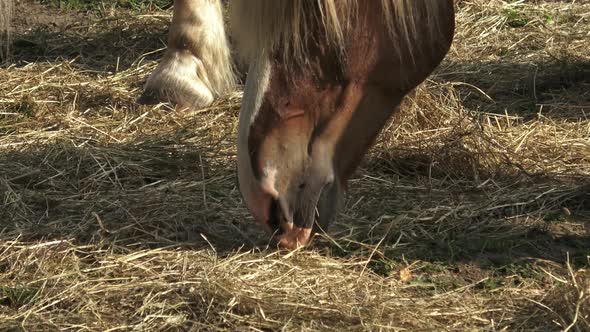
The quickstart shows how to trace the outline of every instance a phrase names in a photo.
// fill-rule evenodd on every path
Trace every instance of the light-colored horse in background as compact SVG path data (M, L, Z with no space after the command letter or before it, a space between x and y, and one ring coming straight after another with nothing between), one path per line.
M398 107L404 96L422 82L440 63L450 48L454 32L454 8L452 0L231 0L230 5L230 25L237 56L249 65L238 127L237 149L239 187L246 205L256 220L265 226L280 246L291 249L307 244L318 226L326 227L337 212L348 180L387 121ZM167 52L147 82L140 102L154 102L165 98L187 107L203 107L234 88L231 52L225 30L222 7L219 0L176 0Z
M142 96L138 99L138 103L149 104L165 101L170 101L183 107L200 108L208 106L217 98L235 90L235 79L231 54L225 29L222 6L220 0L175 0L172 23L170 27L167 49L160 63L147 80Z
M194 108L200 108L208 106L217 98L235 90L235 80L231 53L225 29L222 6L220 0L174 0L173 18L169 33L167 49L159 64L146 82L143 93L138 100L141 104L150 104L169 101L180 106ZM6 59L10 51L11 21L14 5L14 0L0 0L0 59Z

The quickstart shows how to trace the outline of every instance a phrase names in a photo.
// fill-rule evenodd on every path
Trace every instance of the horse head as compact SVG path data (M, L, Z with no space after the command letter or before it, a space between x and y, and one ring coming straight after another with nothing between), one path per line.
M238 174L240 190L247 206L255 218L272 233L280 246L291 249L306 244L318 226L326 227L338 209L347 181L391 115L397 108L405 95L425 79L442 60L450 47L454 28L452 1L428 0L383 0L379 2L334 1L308 2L280 1L247 1L247 8L238 4L232 14L237 17L233 27L243 32L236 37L243 45L241 51L249 57L250 63L238 128Z

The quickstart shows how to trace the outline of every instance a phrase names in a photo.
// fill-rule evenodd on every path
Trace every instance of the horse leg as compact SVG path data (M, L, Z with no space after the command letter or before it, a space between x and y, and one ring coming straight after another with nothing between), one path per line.
M11 24L14 2L13 4L13 0L0 0L0 60L4 60L8 59L10 51Z
M233 89L235 82L230 51L225 31L221 3L217 0L175 0L172 22L168 38L168 48L159 64L146 82L143 93L137 102L141 104L152 104L169 101L181 107L201 108L208 106L218 97L229 92Z

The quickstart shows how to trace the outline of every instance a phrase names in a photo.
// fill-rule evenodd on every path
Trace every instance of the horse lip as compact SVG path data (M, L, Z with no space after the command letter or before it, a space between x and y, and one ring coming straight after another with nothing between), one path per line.
M271 234L275 234L281 230L281 217L282 213L280 205L278 199L272 199L269 213L267 222L265 224Z
M280 207L279 200L272 200L270 215L268 222L266 223L271 234L275 237L282 235L294 228L301 229L311 229L316 221L316 211L319 199L304 202L304 205L313 206L313 214L307 209L300 206L293 213L284 211L286 207Z
M314 231L316 224L320 222L318 211L320 200L324 192L329 189L333 182L333 177L329 177L321 186L317 192L304 191L297 194L296 208L291 210L289 205L285 199L280 197L272 201L270 208L268 221L265 223L268 231L271 236L271 243L285 249L293 250L305 245L309 242Z
M283 234L277 238L277 243L279 247L290 250L294 250L299 248L308 244L311 238L312 232L312 228L302 227L298 227L291 224L289 228L285 230Z

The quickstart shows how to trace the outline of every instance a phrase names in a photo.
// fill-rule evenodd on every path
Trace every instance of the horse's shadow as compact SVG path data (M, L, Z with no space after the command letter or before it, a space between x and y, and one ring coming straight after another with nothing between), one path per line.
M254 223L243 205L237 186L233 156L227 155L221 157L209 148L167 136L161 136L108 145L77 147L66 141L21 152L5 152L0 155L0 164L4 172L0 180L3 204L0 214L2 222L1 240L74 239L78 244L98 243L139 248L182 246L193 248L213 248L220 254L232 252L239 248L263 249L268 246L268 236ZM566 252L583 264L585 250L590 247L588 232L557 234L549 230L557 224L588 217L590 213L589 186L581 183L590 181L582 179L564 197L535 202L516 210L500 209L478 213L458 212L447 222L434 224L430 221L407 220L414 227L431 230L430 234L417 232L403 224L384 221L408 215L411 205L423 205L425 209L433 209L435 201L448 206L452 203L444 197L458 195L454 190L446 192L402 185L423 183L425 174L406 175L399 189L376 181L370 188L352 183L348 206L328 231L339 243L347 243L351 230L355 235L354 240L369 244L384 237L394 242L399 234L405 234L404 241L415 245L390 250L391 258L402 256L425 261L470 261L492 268L533 258L563 262ZM541 211L548 225L512 222L511 215L537 216ZM464 197L485 197L485 190L471 189ZM320 239L315 245L319 248L337 248ZM364 164L374 167L379 161L370 159ZM348 254L359 254L353 245ZM392 245L386 241L381 244L385 247ZM456 196L455 204L463 198ZM463 209L458 202L455 208ZM523 181L516 178L507 181Z
M423 261L460 262L474 263L485 269L493 269L514 263L523 264L536 260L545 260L562 264L569 258L572 264L585 267L590 264L587 254L590 247L590 178L581 175L535 174L511 167L501 168L493 173L486 167L473 160L466 162L461 153L450 153L446 147L436 147L419 152L386 157L377 154L363 162L363 168L371 171L360 171L357 180L353 180L347 205L341 218L342 225L333 225L332 232L358 244L352 244L350 254L354 255L359 243L379 244L384 247L392 246L388 252L394 257L404 257ZM360 229L352 233L347 228L357 220ZM395 245L401 240L405 246Z
M264 248L267 241L262 231L252 221L242 204L235 180L233 163L225 161L229 156L220 157L206 148L187 143L180 144L168 135L167 137L143 137L141 141L99 146L76 147L66 141L21 152L3 152L0 156L0 163L3 173L0 179L0 192L3 199L0 210L1 229L0 240L36 241L40 240L65 239L80 245L95 244L132 250L167 247L185 247L194 249L213 248L220 256L240 248L245 249Z
M527 62L516 62L511 59L500 60L476 63L460 62L451 59L444 62L435 74L436 79L445 82L452 82L459 91L463 104L469 108L492 114L518 116L526 121L537 119L540 115L555 120L574 120L587 118L587 114L590 109L590 61L565 55L546 60L534 60Z
M358 175L357 179L352 181L351 192L344 211L325 236L320 237L318 248L322 248L327 254L365 262L367 269L379 275L397 278L401 268L409 265L416 270L409 283L417 287L428 285L425 292L434 296L468 288L471 292L485 294L506 289L523 289L532 284L544 285L545 295L539 302L522 301L515 307L510 327L516 330L556 330L555 320L566 326L573 320L574 302L563 299L565 286L561 283L555 287L555 274L569 281L571 276L567 264L575 271L590 267L589 253L590 243L590 178L580 177L568 181L556 175L495 174L493 181L502 188L478 187L473 179L462 180L459 174L446 174L424 167L415 167L417 156L396 158L394 167L379 165L384 162L376 158L367 160L365 165L372 172ZM547 192L530 189L547 187ZM427 160L430 154L425 154L419 161ZM511 308L500 305L502 311ZM568 293L571 299L578 295ZM488 319L501 319L492 315Z

